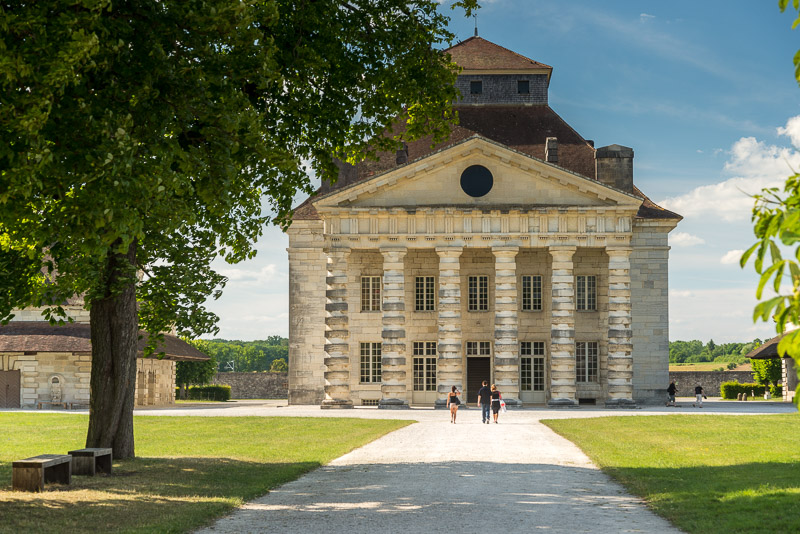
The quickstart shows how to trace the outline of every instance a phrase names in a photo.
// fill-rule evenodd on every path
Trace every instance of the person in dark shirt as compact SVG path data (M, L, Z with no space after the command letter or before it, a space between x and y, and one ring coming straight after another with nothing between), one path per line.
M675 399L677 388L673 379L667 389L668 396L668 400L665 406L670 406L670 404L675 407Z
M703 402L704 394L703 387L700 385L695 386L696 403L693 403L693 406L699 406L701 409L703 406Z
M491 390L491 404L492 414L494 419L494 423L497 424L498 422L498 414L500 410L501 406L501 394L499 390L497 390L496 385L492 383Z
M491 396L491 392L488 386L488 381L484 380L481 388L478 392L477 404L481 409L482 419L482 423L489 424L490 422Z

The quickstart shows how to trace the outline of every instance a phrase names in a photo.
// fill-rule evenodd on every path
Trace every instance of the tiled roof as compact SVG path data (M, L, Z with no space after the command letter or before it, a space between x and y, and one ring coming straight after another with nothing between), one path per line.
M467 39L446 50L451 56L454 62L465 70L512 70L516 71L548 69L553 70L550 66L533 60L479 37L475 36Z
M0 352L52 352L91 353L91 341L90 324L68 323L61 326L51 325L45 321L13 321L0 327ZM191 345L173 335L165 334L163 344L159 345L156 352L165 352L165 359L181 361L186 360L207 360L209 357ZM140 331L141 338L138 343L137 354L141 358L148 336L146 332Z
M765 343L749 352L745 357L751 359L767 359L780 358L777 350L779 342L787 335L794 332L794 330L784 333L765 342Z

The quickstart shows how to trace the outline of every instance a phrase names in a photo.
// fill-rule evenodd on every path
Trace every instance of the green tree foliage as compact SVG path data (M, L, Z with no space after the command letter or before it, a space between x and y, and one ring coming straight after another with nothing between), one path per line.
M456 67L439 50L453 38L435 0L381 0L366 2L271 0L25 0L0 3L0 270L11 275L0 277L0 320L7 320L15 307L62 301L77 294L84 295L92 317L92 394L87 446L113 448L116 459L134 456L133 405L137 328L146 328L154 345L159 333L174 327L186 337L216 331L216 317L202 306L209 296L218 297L226 279L211 269L211 260L219 255L234 263L254 256L253 244L267 224L289 225L292 199L297 191L312 192L304 161L320 176L333 179L332 155L351 162L372 151L396 147L403 139L382 133L399 116L407 117L409 139L430 133L441 140L453 115ZM477 0L460 0L469 16ZM61 310L56 306L46 314L57 319Z
M244 341L218 339L210 340L197 340L191 341L198 349L215 358L218 363L220 373L233 370L237 372L262 372L271 370L273 362L279 359L288 360L288 339L277 336L269 336L266 340Z
M274 373L284 372L288 372L288 364L284 358L278 358L280 359L273 360L270 366L270 372L276 372Z
M751 360L753 379L759 384L763 385L778 384L782 377L782 362L780 358L775 358L771 359L757 359Z
M209 359L204 361L178 361L176 364L176 383L181 389L181 398L185 398L185 391L189 385L204 385L210 383L217 371L218 363L214 357L210 355ZM202 352L209 354L204 349L204 340L198 340L191 343Z
M746 355L755 348L761 345L761 340L757 339L749 343L733 343L715 344L712 339L705 345L700 340L684 341L672 341L669 345L669 363L691 363L714 362L741 364L747 361Z
M770 284L776 295L759 303L754 310L754 321L765 321L774 320L777 334L783 334L788 325L800 325L800 174L795 173L787 178L783 188L766 188L756 197L751 217L757 242L743 254L740 263L743 268L750 258L754 256L754 267L760 278L756 292L757 300L763 300L765 288ZM792 356L800 375L800 328L782 338L778 345L778 354ZM795 78L800 85L800 49L794 54ZM784 259L781 245L793 250L793 254ZM800 0L792 0L792 9L800 14ZM788 0L779 0L780 11L784 12L788 6ZM800 15L793 22L792 29L800 25Z

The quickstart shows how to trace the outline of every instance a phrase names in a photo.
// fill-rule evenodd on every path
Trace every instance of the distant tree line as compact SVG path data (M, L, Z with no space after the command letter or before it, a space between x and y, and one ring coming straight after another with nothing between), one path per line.
M267 371L278 372L288 370L288 339L273 334L264 340L246 341L218 339L208 340L191 340L190 343L200 350L214 359L217 363L217 371L222 372L248 372Z
M669 363L692 363L713 362L741 364L750 362L745 356L755 348L759 347L764 342L757 338L750 342L716 344L712 339L706 344L699 340L685 341L672 341L669 345Z

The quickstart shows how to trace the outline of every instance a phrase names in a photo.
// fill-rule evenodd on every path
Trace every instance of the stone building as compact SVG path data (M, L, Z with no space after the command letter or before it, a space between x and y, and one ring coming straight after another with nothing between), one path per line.
M89 315L80 299L73 299L64 308L74 322L59 326L52 326L41 317L41 309L32 308L18 311L14 319L5 326L0 326L0 408L31 408L43 405L88 406L90 400L91 342ZM209 357L173 335L165 334L164 344L158 348L166 354L163 359L142 357L147 334L143 333L143 337L139 343L135 392L135 406L175 404L175 378L176 360L204 360Z
M576 405L581 403L629 406L661 399L668 379L668 235L682 217L652 203L633 183L633 149L620 145L595 148L547 105L551 68L475 36L447 50L463 69L458 78L460 124L451 128L449 140L432 148L430 137L406 144L402 150L351 166L342 164L336 184L324 183L319 192L298 207L289 231L290 299L289 403L338 407L377 404L380 408L441 405L453 384L474 402L481 379L495 383L508 404Z

